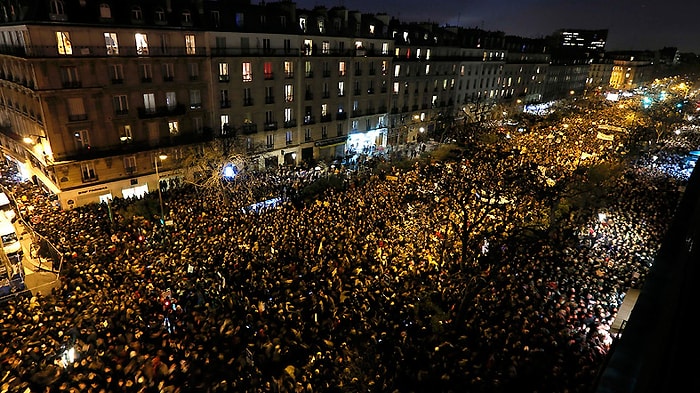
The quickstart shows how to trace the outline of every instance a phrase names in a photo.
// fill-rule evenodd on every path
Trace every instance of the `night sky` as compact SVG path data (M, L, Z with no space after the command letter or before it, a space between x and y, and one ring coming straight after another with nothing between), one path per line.
M297 8L312 8L317 5L323 5L329 8L342 5L349 9L369 13L383 12L407 22L426 21L457 26L482 28L491 31L502 31L508 34L535 38L545 36L560 28L609 29L607 50L654 50L669 46L676 47L682 52L692 52L700 54L700 0L431 0L296 0Z

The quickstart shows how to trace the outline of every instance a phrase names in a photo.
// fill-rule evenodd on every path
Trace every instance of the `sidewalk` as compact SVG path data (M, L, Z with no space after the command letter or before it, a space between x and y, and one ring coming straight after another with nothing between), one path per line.
M19 220L15 222L15 227L22 247L23 253L22 263L25 275L25 286L34 294L41 292L44 294L50 294L51 290L60 286L60 280L58 280L58 274L53 272L51 264L45 261L40 262L38 258L33 257L31 252L32 238L30 234Z

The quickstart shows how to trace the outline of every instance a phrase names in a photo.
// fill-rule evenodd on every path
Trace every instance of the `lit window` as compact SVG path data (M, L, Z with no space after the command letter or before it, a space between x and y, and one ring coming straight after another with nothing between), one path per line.
M339 81L338 84L338 96L344 96L344 83L343 81Z
M242 65L242 78L244 82L249 82L253 80L252 73L251 63L249 62L243 62Z
M107 51L107 55L117 55L119 54L118 45L117 34L115 33L109 33L105 32L104 35L105 43Z
M145 34L140 33L136 33L135 35L136 49L138 55L148 55L149 51L147 35Z
M307 30L306 22L306 18L304 17L300 17L299 19L299 23L300 29L304 32L308 31Z
M155 113L156 109L155 100L155 94L153 93L145 93L147 94L143 94L144 104L144 109L146 113Z
M72 55L72 47L69 34L68 32L56 32L57 46L59 54L68 55Z
M221 129L222 133L226 134L225 133L224 129L228 129L229 123L229 115L224 114L220 116Z
M330 42L328 41L323 41L322 44L322 54L329 54L330 52Z
M293 94L293 86L290 84L288 84L284 86L285 96L285 101L288 102L292 102L293 100L294 95Z
M396 63L394 73L394 77L399 77L400 75L400 71L401 65Z
M293 77L293 63L290 61L284 61L284 70L285 76L286 78L290 78Z
M179 126L177 121L168 121L168 128L170 135L177 135L179 132Z
M388 55L389 51L389 44L387 42L383 42L381 46L382 48L382 55Z
M430 64L426 64L425 67L425 75L429 75L430 71Z
M289 123L289 122L293 121L293 115L292 108L285 108L284 111L284 119L285 123Z
M304 42L304 55L310 55L312 54L313 46L313 41L309 39L305 39Z
M346 72L346 64L344 61L340 61L339 64L339 76L345 76Z
M191 24L192 22L191 14L189 10L186 10L182 12L182 23L185 24Z
M228 63L219 63L219 81L228 81L229 79L229 67Z
M173 110L177 106L176 93L174 92L166 92L166 106L168 110Z
M421 55L421 49L419 48L417 49L416 50L416 59L420 59Z
M191 55L197 54L196 53L196 51L195 36L191 34L189 34L185 35L186 54Z
M325 117L326 116L328 115L328 104L322 104L321 107L321 116Z
M430 60L431 51L430 49L426 49L426 60Z
M369 33L372 35L376 34L375 33L375 27L372 23L369 27Z
M120 142L123 143L129 143L133 141L133 139L132 130L130 125L123 125L120 129Z
M394 82L393 85L393 94L399 94L400 85L399 82Z
M324 21L323 19L319 19L318 22L318 29L320 33L325 33L325 26Z

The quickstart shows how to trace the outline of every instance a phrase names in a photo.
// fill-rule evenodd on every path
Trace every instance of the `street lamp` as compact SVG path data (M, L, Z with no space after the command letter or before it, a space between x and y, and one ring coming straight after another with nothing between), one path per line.
M167 155L163 153L159 153L158 155L154 157L155 168L157 184L158 193L160 208L160 214L162 223L165 224L164 208L161 189L159 171L159 162L167 159Z

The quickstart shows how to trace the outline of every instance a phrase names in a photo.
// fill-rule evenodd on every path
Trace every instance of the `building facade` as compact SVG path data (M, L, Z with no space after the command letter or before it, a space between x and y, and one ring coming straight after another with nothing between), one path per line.
M7 159L14 160L23 172L57 195L62 208L155 192L162 177L174 176L179 163L191 148L235 137L257 169L310 164L320 160L329 161L364 152L380 151L394 145L414 142L445 127L454 117L476 120L499 102L524 104L541 100L549 57L541 48L520 47L509 54L504 33L402 22L383 14L365 14L342 7L303 9L288 1L254 4L247 1L193 3L185 0L89 3L81 0L27 0L0 15L0 143Z

